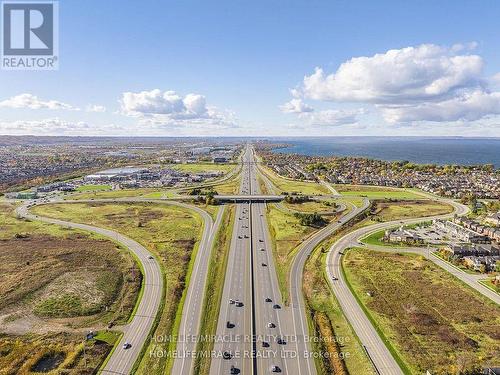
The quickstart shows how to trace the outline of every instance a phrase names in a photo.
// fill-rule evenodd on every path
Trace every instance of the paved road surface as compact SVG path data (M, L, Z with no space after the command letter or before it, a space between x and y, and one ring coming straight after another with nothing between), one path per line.
M328 255L326 266L332 288L341 306L343 311L370 357L379 374L401 374L403 373L396 361L383 342L348 287L341 271L341 256L344 249L354 246L358 246L358 239L375 230L379 230L388 227L393 227L401 223L401 221L393 221L395 222L380 223L353 231L344 236L333 244ZM438 218L448 218L454 215L448 214L425 218L402 220L403 224L410 224ZM466 207L450 200L440 199L442 201L454 206L456 214L463 215L468 211Z

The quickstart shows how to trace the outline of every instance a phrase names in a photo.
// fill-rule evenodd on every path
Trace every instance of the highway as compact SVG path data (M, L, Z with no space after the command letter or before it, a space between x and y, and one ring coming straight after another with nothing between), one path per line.
M454 213L445 215L414 219L401 220L376 224L358 229L347 234L334 243L330 249L327 259L326 269L332 289L340 304L344 314L349 321L359 339L366 350L372 362L378 373L383 375L404 374L392 355L359 305L355 297L351 292L341 271L341 257L344 250L351 247L359 246L361 238L374 231L392 227L403 224L411 224L434 219L442 219L451 217L455 214L462 215L468 212L467 207L453 201L445 199L438 199L441 201L453 205L454 209Z
M149 337L151 329L160 306L164 282L159 264L150 252L139 243L124 235L112 230L84 224L43 217L29 213L28 205L36 202L27 202L17 208L16 214L20 217L92 232L102 235L120 243L133 253L141 264L144 271L143 279L144 289L142 297L134 315L129 323L121 327L123 335L115 350L102 370L103 374L130 374L132 369ZM124 199L105 199L68 201L56 200L41 204L68 203L96 203L150 202L174 205L196 211L204 219L204 228L203 233L194 267L198 267L199 275L194 276L187 293L192 297L186 299L185 306L190 305L182 311L194 312L194 316L183 314L181 328L188 334L198 331L203 298L197 299L196 294L205 291L205 283L208 266L208 260L217 228L220 221L221 209L215 225L209 214L200 208L183 203L161 200L138 198L126 198ZM123 345L127 342L131 344L130 348L124 350ZM186 361L185 366L192 366L191 361Z
M266 205L262 202L237 204L236 217L222 299L217 331L218 337L231 338L222 342L216 342L214 349L215 353L221 354L212 359L210 374L262 374L276 372L287 374L295 373L293 367L289 368L295 360L287 357L288 343L285 336L285 328L290 322L287 311L283 307L275 268L271 241L266 219ZM257 179L253 150L248 146L243 156L242 178L239 195L259 195L260 191Z

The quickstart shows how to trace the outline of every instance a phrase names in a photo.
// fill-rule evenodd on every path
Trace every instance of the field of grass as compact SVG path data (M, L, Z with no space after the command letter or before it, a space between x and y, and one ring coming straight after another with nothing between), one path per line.
M302 212L308 213L312 213L331 212L336 210L335 205L336 202L333 200L329 200L323 201L312 201L301 203L289 203L283 202L283 206L289 209ZM330 205L327 204L330 203Z
M416 193L409 190L396 188L384 187L369 186L363 185L348 185L338 184L334 185L335 189L341 194L347 196L361 196L366 197L370 199L396 199L400 200L405 199L422 199L422 196Z
M198 241L201 236L202 224L201 218L193 211L175 206L143 203L133 204L107 204L93 203L83 204L59 204L36 207L36 212L40 214L109 228L123 233L139 242L156 255L160 262L165 275L166 287L165 304L155 332L152 337L158 337L172 334L178 313L179 303L184 291L193 252L196 251ZM165 369L170 358L145 355L138 369L138 373L159 373ZM157 344L151 342L146 353ZM161 343L167 351L169 343Z
M280 176L273 171L266 167L261 166L261 170L271 181L277 188L279 193L283 192L292 193L300 193L306 195L325 195L332 194L330 190L322 184L314 182L298 181L290 179L285 178Z
M93 329L113 321L119 324L125 323L134 307L140 285L141 277L139 270L133 259L126 251L115 244L98 236L49 224L20 220L15 217L13 205L4 203L0 207L0 353L0 368L8 373L26 373L41 358L50 354L54 348L63 354L59 368L78 368L84 364L81 355L81 334L71 334L73 329ZM96 343L87 347L88 370L96 369L112 347Z
M82 185L77 188L76 191L81 192L96 191L100 191L111 190L111 185L101 184L91 184L87 185Z
M267 214L268 222L272 241L279 284L284 303L287 303L289 294L288 287L289 274L291 265L297 246L304 241L304 239L317 230L311 227L301 225L298 219L291 214L281 211L273 205L268 205Z
M453 211L453 207L444 203L428 200L412 200L410 201L388 202L377 202L371 212L371 215L369 219L364 221L362 225L371 225L375 223L412 218L424 217L452 213Z
M81 193L66 194L63 199L70 200L77 200L100 199L108 199L130 197L136 197L158 192L158 188L141 188L137 189L129 189L106 191L80 192Z
M377 326L391 344L392 348L411 374L424 373L428 370L433 374L470 373L484 366L496 366L500 347L500 308L488 299L464 285L451 275L423 257L411 254L384 253L360 249L351 249L344 258L345 274L353 290Z
M205 294L202 317L200 328L200 335L205 335L208 337L216 335L217 325L224 285L225 277L220 275L225 275L235 217L235 210L234 206L230 208L226 208L219 231L216 238L210 261ZM202 355L195 362L194 374L209 374L211 361L210 356ZM196 349L199 353L205 354L210 352L213 348L214 343L213 340L204 340L199 343Z
M211 171L220 171L226 173L230 171L236 167L236 164L226 164L204 163L188 163L184 164L172 164L172 169L178 170L183 172L196 173Z

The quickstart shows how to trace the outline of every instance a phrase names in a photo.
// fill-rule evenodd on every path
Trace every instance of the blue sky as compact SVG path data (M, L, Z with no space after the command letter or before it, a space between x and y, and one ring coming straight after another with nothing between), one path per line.
M498 27L500 3L496 1L285 1L103 1L60 1L60 66L58 71L0 71L0 134L111 135L452 135L500 136L500 35Z

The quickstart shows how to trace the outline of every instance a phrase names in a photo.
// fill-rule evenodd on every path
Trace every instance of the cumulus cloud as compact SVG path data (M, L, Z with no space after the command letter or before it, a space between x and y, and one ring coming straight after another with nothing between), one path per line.
M488 86L498 81L498 74L486 79L482 74L484 62L480 56L471 52L477 47L475 42L447 47L430 44L391 50L368 57L355 57L341 64L334 73L326 73L322 68L318 68L310 75L306 75L298 88L292 90L292 97L324 101L341 102L355 102L372 104L381 111L384 118L390 123L427 121L444 122L461 120L473 121L492 115L499 115L499 92L495 92Z
M103 105L90 104L86 106L86 111L89 112L97 112L101 113L106 111L106 107L102 106Z
M287 113L299 113L312 112L313 108L305 103L304 103L302 99L297 98L293 98L288 102L284 104L279 107L282 112Z
M436 99L450 94L455 90L465 87L476 87L481 85L480 75L483 67L483 61L480 56L469 54L459 54L460 50L428 44L414 47L390 50L385 53L367 57L356 57L342 64L335 73L327 74L321 68L317 68L313 74L304 78L302 91L305 97L320 100L372 102L379 104L399 102L407 103L427 99Z
M231 112L218 110L216 107L207 105L205 96L192 93L182 96L173 91L162 91L158 89L149 91L144 91L136 93L130 92L124 92L120 101L122 114L123 113L129 116L138 117L140 124L160 126L199 126L230 127L235 126L235 117Z
M381 108L383 116L388 122L393 123L423 121L448 122L446 121L475 121L487 116L496 115L500 115L500 92L489 93L479 90L468 92L456 97L438 102L426 102L415 105L401 106L396 106L392 107L388 106Z
M77 110L79 109L67 104L59 101L53 100L44 101L40 99L36 96L28 93L23 93L5 100L0 101L0 107L20 109L39 109L62 110Z

